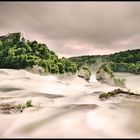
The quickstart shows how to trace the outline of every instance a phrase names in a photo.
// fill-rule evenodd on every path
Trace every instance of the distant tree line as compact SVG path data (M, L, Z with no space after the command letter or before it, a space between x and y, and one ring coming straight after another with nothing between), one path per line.
M129 50L113 54L109 55L107 59L108 62L110 62L110 66L113 71L116 72L128 72L138 74L140 74L140 49L137 49L133 50Z
M133 49L135 50L131 50L123 51L109 55L95 55L74 57L69 58L69 60L70 60L76 63L77 64L77 68L82 67L80 66L85 65L89 66L93 65L95 66L100 64L101 63L108 63L110 67L113 70L111 71L118 72L127 72L136 74L140 74L140 49Z

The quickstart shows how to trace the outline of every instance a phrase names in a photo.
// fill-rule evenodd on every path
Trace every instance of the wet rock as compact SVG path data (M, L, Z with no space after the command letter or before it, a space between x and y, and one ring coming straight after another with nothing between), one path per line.
M94 109L98 106L95 104L71 104L69 105L68 105L64 107L65 109L76 110L84 110L82 109L87 110Z
M16 102L1 103L0 106L0 113L6 114L10 114L15 113L23 112L24 109L30 107L32 107L32 101L30 100L28 101L24 104L16 104Z
M114 86L125 87L125 82L124 84L125 80L123 79L115 78L115 77L112 71L107 65L108 64L102 64L99 68L99 69L96 73L96 79L101 82L104 83Z
M85 80L89 81L91 76L91 74L90 70L86 67L81 67L78 72L78 76L85 79Z
M115 91L107 92L108 93L104 92L99 95L99 99L106 99L112 97L114 97L119 94L131 95L140 96L140 94L138 94L131 92L122 90L118 88L118 89L113 90Z
M38 74L44 74L45 72L45 71L41 66L35 65L31 68L27 68L26 70L33 73Z
M0 87L0 91L3 92L7 92L19 90L23 90L20 88L13 87L7 86L2 86L4 87Z
M14 112L19 112L19 111L16 107L14 103L1 103L0 106L0 112L4 114L10 114Z
M0 110L6 110L9 109L7 110L12 109L14 108L14 104L12 103L3 103L1 104L0 105Z
M114 85L114 79L113 81L114 76L113 73L106 64L104 64L100 66L99 69L96 73L96 79L99 81L113 85Z

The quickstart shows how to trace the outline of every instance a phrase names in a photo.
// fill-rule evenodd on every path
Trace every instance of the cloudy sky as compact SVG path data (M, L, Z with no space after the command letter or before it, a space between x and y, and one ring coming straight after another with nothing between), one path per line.
M22 32L25 38L32 40L36 40L47 44L48 48L53 51L60 56L70 57L71 56L103 54L108 54L124 50L140 48L140 2L0 2L0 35L6 34L12 32Z

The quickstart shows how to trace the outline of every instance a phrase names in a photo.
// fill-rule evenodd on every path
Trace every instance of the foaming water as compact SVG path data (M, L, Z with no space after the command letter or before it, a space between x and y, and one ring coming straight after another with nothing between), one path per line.
M111 91L119 87L106 85L99 82L95 79L95 74L93 74L89 82L85 81L84 79L80 78L75 75L71 76L57 76L51 75L47 76L43 76L36 74L31 73L23 70L0 69L0 102L15 102L22 103L26 101L31 99L34 107L26 109L22 113L14 114L6 115L8 114L0 114L0 137L40 137L51 137L55 138L66 137L101 137L140 137L140 125L139 121L140 113L139 109L140 105L140 101L138 98L126 97L119 96L108 100L102 101L99 100L99 93ZM140 76L136 75L115 73L117 77L124 78L126 79L126 84L127 88L135 92L140 93L139 84L140 80Z
M120 77L126 79L126 85L131 91L135 92L140 93L140 75L135 75L127 73L116 73L116 75L115 73L116 77Z

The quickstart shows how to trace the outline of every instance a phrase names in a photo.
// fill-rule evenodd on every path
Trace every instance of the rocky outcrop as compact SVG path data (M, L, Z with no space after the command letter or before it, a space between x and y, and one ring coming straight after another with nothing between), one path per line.
M85 79L85 80L89 81L91 76L91 74L90 70L86 67L81 67L78 72L78 76Z
M106 99L112 97L114 97L119 94L131 95L140 96L140 94L138 94L131 92L122 90L118 88L119 89L116 89L113 91L105 93L105 92L100 94L99 97L99 99Z
M0 40L3 41L7 40L5 41L9 42L15 41L20 42L21 40L23 35L19 32L15 33L11 33L4 36L0 36Z
M35 65L31 68L27 68L26 70L33 73L37 74L41 74L41 75L45 73L45 71L41 66Z
M113 73L109 67L108 68L107 64L102 64L99 68L99 69L96 73L96 79L101 82L104 83L114 86L125 87L125 83L123 82L126 80L122 79L122 80L118 78L115 78L114 74Z
M9 114L11 114L13 112L17 112L17 110L14 104L12 103L1 103L0 106L0 113Z
M97 80L105 83L114 84L113 76L114 78L114 76L112 72L106 64L104 64L100 66L98 71L96 73L96 78Z
M0 113L7 114L18 113L23 112L24 109L30 107L34 106L32 105L32 101L30 100L29 99L26 103L22 104L16 104L16 102L12 102L2 103L0 105Z

